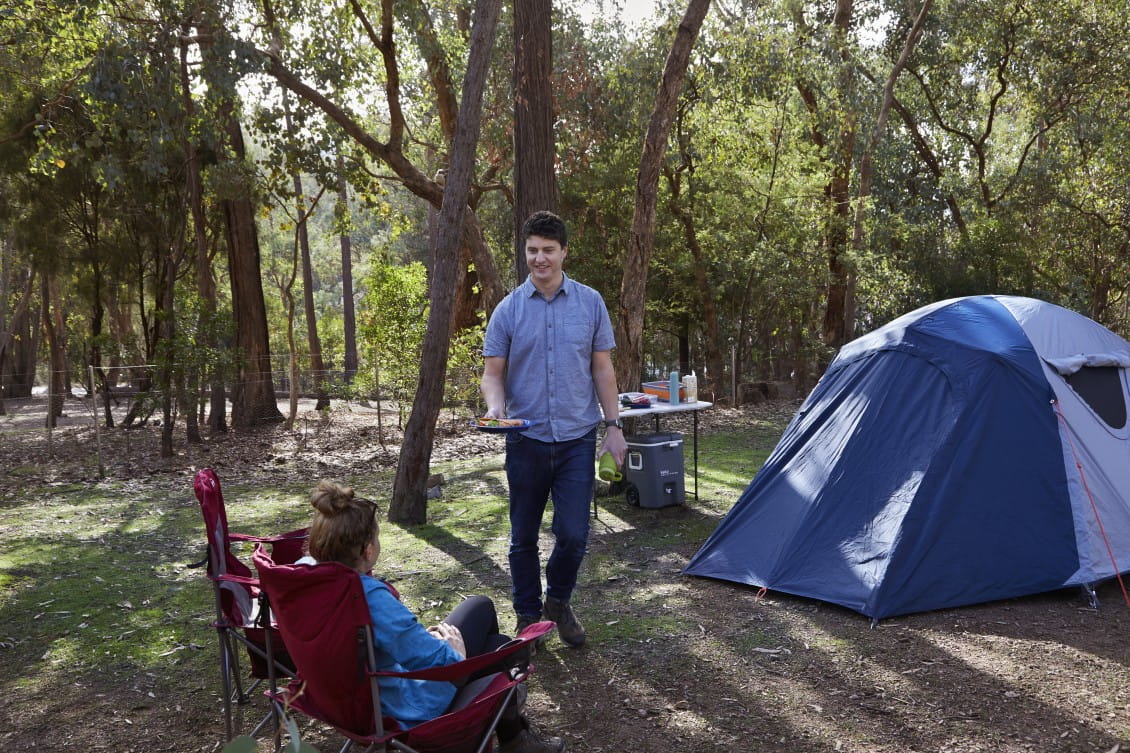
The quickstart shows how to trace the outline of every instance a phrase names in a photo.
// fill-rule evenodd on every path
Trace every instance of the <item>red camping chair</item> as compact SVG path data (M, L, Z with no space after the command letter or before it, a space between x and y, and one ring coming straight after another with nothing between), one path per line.
M243 704L263 679L293 675L292 665L276 629L264 620L265 611L261 610L261 593L258 582L250 570L231 550L231 541L239 541L270 544L275 558L282 562L292 562L301 557L307 529L294 530L274 537L260 537L230 532L220 482L214 470L205 467L194 476L194 490L202 511L207 539L207 574L213 585L216 615L213 624L218 633L227 740L233 737L232 702ZM246 649L249 659L249 685L245 688L239 657L239 644ZM257 735L275 716L273 710L256 725L250 734ZM268 643L269 632L275 640Z
M257 546L253 556L270 607L298 672L287 688L273 695L284 711L295 710L332 726L348 739L340 752L346 753L356 742L366 745L365 753L392 749L409 753L481 753L492 750L493 732L510 698L531 670L524 658L528 644L555 628L552 622L538 622L526 628L519 637L495 651L446 666L401 673L376 671L371 617L359 573L336 562L314 565L287 565L274 562L263 546ZM406 730L393 718L381 716L377 676L388 676L452 682L500 664L507 664L515 668L495 674L492 681L469 705Z

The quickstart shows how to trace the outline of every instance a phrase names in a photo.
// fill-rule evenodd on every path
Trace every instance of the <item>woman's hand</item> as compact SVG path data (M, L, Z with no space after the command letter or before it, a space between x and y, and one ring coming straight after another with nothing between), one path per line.
M466 650L463 638L458 628L452 625L445 623L440 623L437 625L427 628L428 632L438 639L446 642L459 654L461 658L466 658Z

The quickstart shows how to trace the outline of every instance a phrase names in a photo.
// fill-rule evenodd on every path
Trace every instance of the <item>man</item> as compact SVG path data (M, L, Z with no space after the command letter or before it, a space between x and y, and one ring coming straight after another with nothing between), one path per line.
M538 538L547 500L552 494L554 547L546 566L545 618L555 622L562 640L574 648L585 644L585 632L570 603L588 541L590 504L595 474L597 428L603 419L605 434L602 451L610 452L621 466L627 449L618 410L618 392L611 356L614 338L606 306L596 291L565 276L562 267L567 255L567 230L561 218L544 210L531 215L522 227L529 277L497 306L488 325L484 346L485 365L481 388L486 404L486 417L529 419L533 424L524 432L506 434L506 470L509 487L511 532L509 554L513 602L519 630L543 618L543 608Z

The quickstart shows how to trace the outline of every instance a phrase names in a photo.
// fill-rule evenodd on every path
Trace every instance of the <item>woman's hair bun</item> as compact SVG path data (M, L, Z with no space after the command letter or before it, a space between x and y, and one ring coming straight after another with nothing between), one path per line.
M322 480L318 484L311 496L310 502L313 507L325 516L332 516L348 508L352 503L354 496L354 491L352 487L345 487L330 481Z

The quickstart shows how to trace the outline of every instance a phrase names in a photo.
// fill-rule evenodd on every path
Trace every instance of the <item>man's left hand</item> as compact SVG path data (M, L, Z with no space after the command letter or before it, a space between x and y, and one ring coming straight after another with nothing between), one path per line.
M598 452L598 457L606 451L612 454L616 461L618 466L623 466L626 457L627 449L627 445L623 430L615 427L609 427L606 431L604 440L600 452Z

